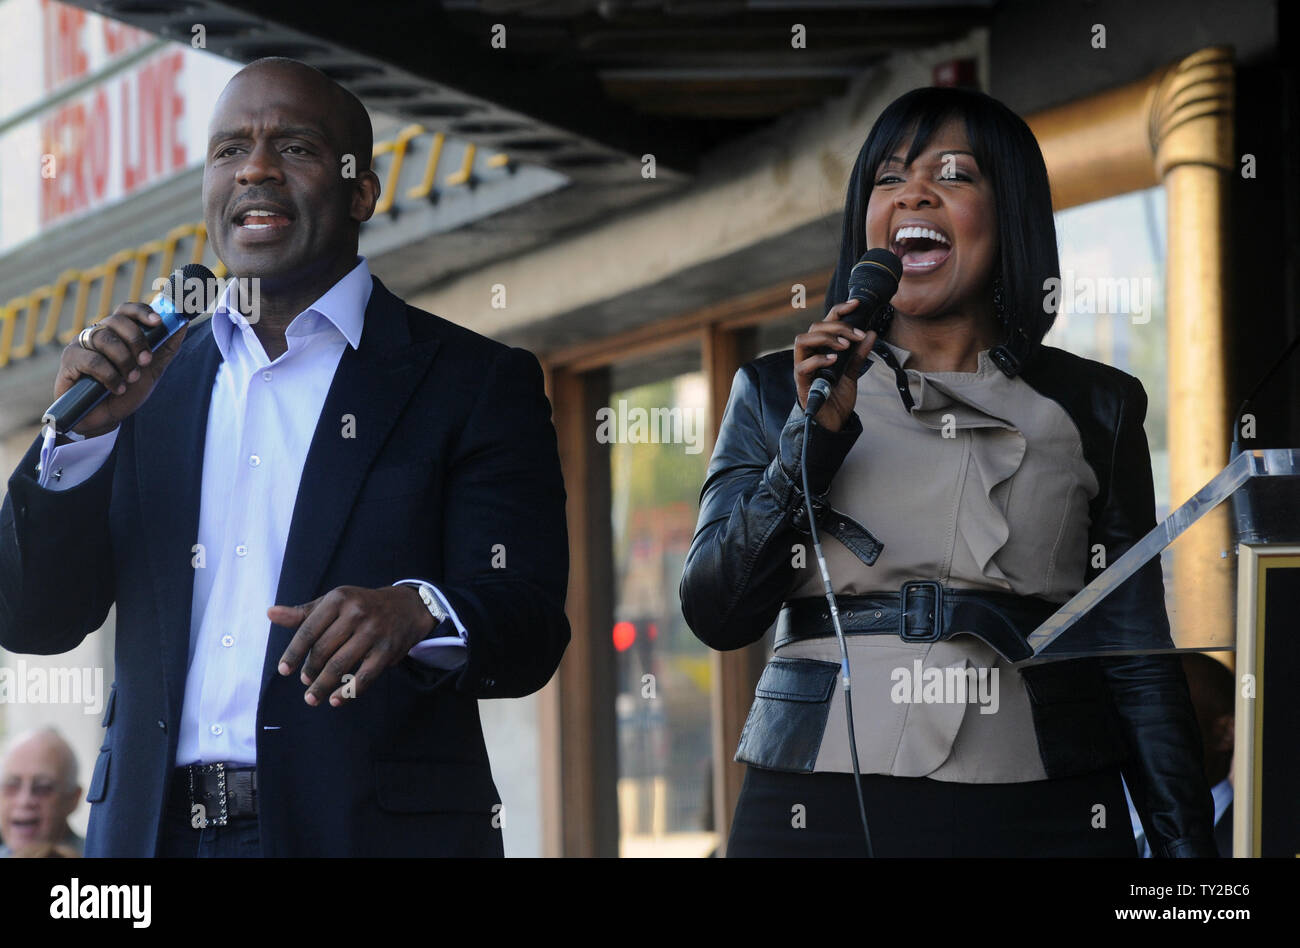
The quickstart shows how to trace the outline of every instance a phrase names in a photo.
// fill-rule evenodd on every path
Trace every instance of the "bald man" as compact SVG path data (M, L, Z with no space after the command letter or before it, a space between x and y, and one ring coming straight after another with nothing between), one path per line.
M55 382L56 397L84 375L99 379L111 393L65 437L39 437L14 472L0 516L0 645L17 652L56 653L74 648L116 607L115 678L103 715L107 733L88 787L87 856L502 856L503 807L490 771L476 701L530 694L552 677L570 635L564 608L568 563L563 484L541 369L535 358L405 304L373 277L358 251L360 226L373 214L381 184L370 166L372 127L360 102L317 70L290 60L268 58L243 68L222 91L211 117L202 188L207 239L233 276L208 320L197 321L150 353L142 335L158 318L142 303L125 303L65 352Z
M75 752L55 729L47 728L25 733L13 739L0 762L0 859L51 845L58 845L82 854L84 840L69 827L67 820L80 801L82 789L78 784L78 768Z

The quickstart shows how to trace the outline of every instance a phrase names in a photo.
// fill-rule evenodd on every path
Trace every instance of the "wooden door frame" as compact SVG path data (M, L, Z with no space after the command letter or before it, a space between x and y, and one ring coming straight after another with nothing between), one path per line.
M567 607L573 637L557 675L543 691L540 732L544 856L616 856L618 852L616 733L613 708L613 656L601 631L611 626L613 613L613 578L608 536L608 470L602 467L594 438L596 409L609 401L607 370L615 363L693 344L700 346L701 364L708 385L711 424L707 449L711 454L735 372L754 355L754 329L763 324L799 316L792 302L794 283L806 287L802 299L815 301L810 312L818 312L830 275L824 270L620 334L555 350L542 357L569 501L567 505L571 565ZM714 686L711 701L714 824L724 846L745 769L732 759L766 657L764 648L757 644L741 650L711 653Z

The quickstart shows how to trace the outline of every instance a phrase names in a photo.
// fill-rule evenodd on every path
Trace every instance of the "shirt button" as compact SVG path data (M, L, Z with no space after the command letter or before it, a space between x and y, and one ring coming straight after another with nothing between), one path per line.
M165 731L166 729L166 722L160 719L156 723L159 728Z
M260 465L261 461L260 457L255 454L249 457L249 465L255 467Z
M241 557L246 556L248 551L246 545L240 544L235 548L236 555Z
M215 724L210 727L210 732L215 736L220 736L223 732L222 726L218 724Z
M221 639L221 644L225 647L229 647L233 646L235 640L232 635L226 634Z
M269 370L264 370L262 374L263 379L269 382L272 378L272 372Z

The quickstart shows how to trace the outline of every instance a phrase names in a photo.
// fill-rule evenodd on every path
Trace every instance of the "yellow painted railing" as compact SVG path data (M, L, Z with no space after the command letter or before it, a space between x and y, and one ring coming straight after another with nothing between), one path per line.
M163 241L151 241L136 248L119 250L99 264L90 267L63 271L53 284L47 284L9 301L0 309L0 367L7 366L11 361L31 357L37 346L51 343L57 337L60 343L69 345L86 325L92 286L99 284L98 302L92 324L109 315L119 272L126 265L133 265L129 293L122 298L139 299L151 258L161 258L157 273L163 279L171 272L179 242L188 238L192 241L188 262L201 262L206 241L206 226L200 222L174 228ZM60 333L58 329L69 287L75 286L71 324ZM15 337L20 315L25 311L26 318L21 339L15 345ZM221 278L226 275L225 265L218 261L213 274ZM42 306L47 300L44 322L40 322Z
M120 269L129 265L131 270L129 289L122 299L140 300L151 260L158 259L157 277L165 280L175 267L180 243L189 241L188 262L202 263L207 237L206 228L202 221L174 227L162 240L151 240L137 247L119 250L97 265L63 271L53 283L41 286L0 305L0 368L32 355L36 350L57 338L62 345L70 344L86 326L92 287L98 283L99 295L92 324L108 316ZM420 124L411 124L402 129L395 138L374 144L373 158L392 155L382 176L381 198L376 207L375 214L393 213L398 182L413 141L429 135L428 154L419 184L405 192L410 201L436 197L435 186L446 137L440 132L430 133ZM460 167L444 177L445 187L472 186L477 147L469 142ZM70 325L59 333L59 327L69 288L75 285ZM484 162L488 168L511 168L511 159L504 153L496 153ZM228 274L225 264L218 261L212 272L220 279ZM15 341L21 316L26 313L20 340Z

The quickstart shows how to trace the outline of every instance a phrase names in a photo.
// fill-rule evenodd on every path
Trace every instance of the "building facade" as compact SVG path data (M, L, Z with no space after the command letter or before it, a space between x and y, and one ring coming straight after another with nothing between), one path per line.
M917 86L964 83L992 93L1028 119L1047 157L1058 215L1065 306L1047 341L1137 374L1152 398L1148 419L1161 517L1226 464L1232 409L1295 330L1295 163L1294 74L1280 62L1280 11L1274 2L1176 4L905 3L867 17L869 5L766 4L685 17L672 3L580 4L568 20L490 2L447 4L424 19L349 38L341 22L296 13L291 4L198 3L172 16L129 4L2 0L0 32L25 37L22 67L6 56L0 108L0 457L11 471L37 434L61 347L122 299L139 299L153 277L190 258L220 267L204 244L199 197L205 118L228 75L258 55L288 55L317 65L356 91L373 111L383 203L361 238L373 272L415 305L537 354L546 370L569 499L572 643L553 683L529 698L480 702L490 752L505 805L509 855L706 855L721 851L744 769L731 759L768 646L714 654L695 639L681 617L676 593L714 435L737 367L762 353L784 348L822 313L850 168L875 117L895 97ZM1226 523L1207 524L1168 568L1171 611L1181 640L1212 641L1233 623ZM99 745L98 720L78 706L0 705L6 731L57 719L87 761ZM1259 418L1273 444L1299 444L1292 373ZM73 654L24 661L112 670L112 619ZM421 29L434 55L419 57L411 33ZM41 179L39 165L51 154L58 172Z

